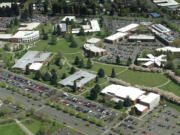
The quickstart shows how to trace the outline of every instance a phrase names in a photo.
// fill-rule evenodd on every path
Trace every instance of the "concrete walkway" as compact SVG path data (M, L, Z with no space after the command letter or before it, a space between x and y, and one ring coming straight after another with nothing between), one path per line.
M26 128L18 119L14 119L17 124L21 129L22 130L27 134L25 135L35 135L30 131L28 131L30 130Z

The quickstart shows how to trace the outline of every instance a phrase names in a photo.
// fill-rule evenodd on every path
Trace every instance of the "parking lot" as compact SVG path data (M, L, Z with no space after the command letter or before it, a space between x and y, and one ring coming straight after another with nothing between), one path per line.
M98 119L104 119L105 123L108 124L114 123L114 122L118 120L114 118L120 117L121 113L116 111L112 111L112 110L102 106L98 104L93 103L86 99L68 94L61 91L57 91L47 86L43 85L40 84L25 78L18 75L13 74L3 69L0 69L0 80L20 89L23 91L27 91L27 94L31 94L35 96L38 95L40 99L46 103L46 99L50 99L52 103L56 102L58 104L63 104L64 106L68 106L71 108L69 109L74 109L78 112L81 111L85 114L90 114L88 115L92 118L95 117Z
M166 107L160 106L147 113L144 117L140 118L136 118L132 116L130 116L123 121L119 126L112 131L119 134L122 133L123 133L126 135L131 135L129 134L138 135L142 134L147 135L179 135L180 133L180 124L179 126L180 118L180 113L174 109L169 107Z

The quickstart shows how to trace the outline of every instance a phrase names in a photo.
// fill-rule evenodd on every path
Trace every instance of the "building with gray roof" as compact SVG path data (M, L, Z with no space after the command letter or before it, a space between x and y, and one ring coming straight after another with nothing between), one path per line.
M45 53L38 51L28 51L24 56L17 61L13 67L14 68L22 70L25 70L26 66L26 65L36 63L43 63L50 57L51 53Z
M57 83L64 86L73 86L75 81L78 88L82 88L85 84L92 80L96 78L96 75L90 73L86 71L81 70L77 72L70 76L65 79L64 79Z

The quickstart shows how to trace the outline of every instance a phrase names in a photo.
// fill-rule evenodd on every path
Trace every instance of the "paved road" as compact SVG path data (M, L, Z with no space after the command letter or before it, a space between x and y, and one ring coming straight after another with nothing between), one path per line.
M57 121L61 123L66 123L68 127L70 127L78 130L85 134L92 135L97 135L103 132L103 128L99 127L98 127L95 125L90 123L89 122L89 126L86 126L86 122L87 124L88 122L85 121L70 115L61 111L59 111L55 109L45 105L39 101L35 101L32 99L27 98L29 97L23 96L17 93L13 93L10 91L4 88L0 88L0 97L1 99L5 99L9 94L12 94L14 98L14 102L16 102L20 103L24 105L26 109L35 108L35 112L43 115L48 116L52 119Z
M34 135L31 131L24 126L19 120L15 119L14 119L17 124L26 134L27 135Z

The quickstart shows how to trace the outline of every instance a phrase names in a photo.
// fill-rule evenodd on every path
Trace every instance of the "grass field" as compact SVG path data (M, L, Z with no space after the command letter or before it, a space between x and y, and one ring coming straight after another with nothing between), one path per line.
M15 122L13 122L8 124L2 125L0 125L0 135L25 135L25 134L18 126Z
M64 128L64 126L58 123L57 124L52 126L52 124L45 122L32 118L29 118L21 123L27 128L34 134L36 135L39 130L41 127L42 126L46 125L47 129L48 127L50 131L53 132L59 129L60 128ZM27 122L29 121L32 121L32 123Z
M175 83L171 81L171 82L166 85L160 88L162 89L173 93L179 96L180 96L180 86Z
M128 70L126 71L116 77L123 80L123 81L131 83L131 85L142 85L146 86L153 87L160 85L161 85L169 80L163 75L158 73L152 73L140 72Z
M170 102L166 101L166 103L168 106L173 108L180 112L180 106L176 104L174 104Z

